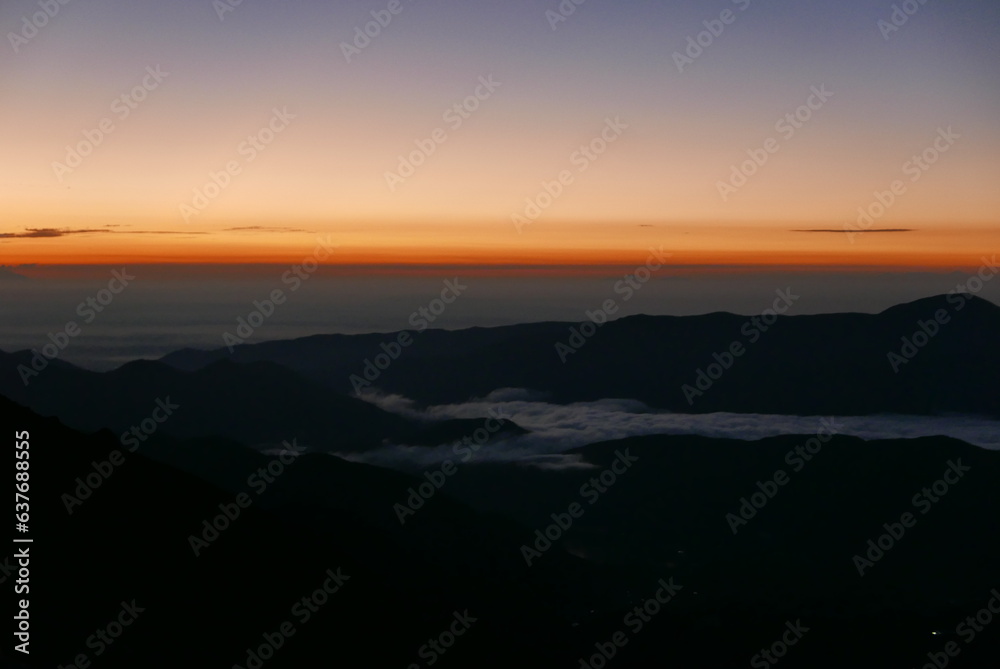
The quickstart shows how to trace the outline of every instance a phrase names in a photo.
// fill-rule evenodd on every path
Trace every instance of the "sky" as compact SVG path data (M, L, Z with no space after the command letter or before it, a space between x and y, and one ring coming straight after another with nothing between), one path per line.
M805 267L952 271L977 267L999 246L1000 52L995 38L1000 6L990 0L914 1L893 22L893 2L796 0L564 2L553 0L417 0L330 1L93 0L51 4L47 17L38 1L6 0L0 8L0 142L0 263L9 267L130 264L290 263L309 255L322 238L338 247L327 266L625 266L645 261L650 248L662 248L677 266Z

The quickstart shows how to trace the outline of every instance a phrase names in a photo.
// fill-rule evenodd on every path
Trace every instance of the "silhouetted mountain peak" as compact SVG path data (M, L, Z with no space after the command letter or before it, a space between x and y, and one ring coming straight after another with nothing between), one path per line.
M879 313L880 316L928 318L933 317L937 310L942 309L949 313L963 311L968 314L975 313L984 317L993 318L1000 316L1000 307L987 300L969 293L956 292L936 295L893 306Z

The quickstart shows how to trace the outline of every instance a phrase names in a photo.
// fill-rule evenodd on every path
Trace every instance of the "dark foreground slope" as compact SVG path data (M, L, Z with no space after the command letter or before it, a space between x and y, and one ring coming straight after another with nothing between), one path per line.
M635 316L612 321L598 327L566 323L541 323L503 327L414 333L412 344L384 369L371 368L368 382L363 372L397 335L331 335L237 347L234 351L178 351L162 360L183 370L199 369L218 360L274 362L347 394L359 388L376 388L427 403L460 402L505 387L534 389L546 393L555 402L587 401L611 397L635 398L652 406L687 412L721 411L821 415L860 415L882 412L921 414L960 412L1000 416L1000 393L994 392L1000 365L1000 307L971 295L956 294L928 298L894 307L878 314L785 315L775 321L723 313L687 317ZM734 344L742 346L743 353L726 362Z
M418 657L422 646L450 627L456 612L478 618L440 666L495 666L537 656L528 666L547 666L567 652L569 641L562 633L568 609L588 600L598 571L562 553L549 565L533 571L501 550L519 538L510 523L472 512L443 498L423 509L419 521L401 529L391 506L416 481L398 474L315 455L304 455L263 492L246 480L270 461L247 449L224 443L227 477L244 482L228 491L135 452L121 454L118 442L107 431L84 436L0 398L4 428L29 433L31 460L31 562L32 666L70 665L81 652L97 667L246 667L247 651L289 621L296 631L267 663L268 667L338 666L351 667L403 666L427 660ZM142 611L112 644L102 646L94 631L109 626L132 601ZM336 594L314 598L312 607L295 604L330 582L330 572L348 577ZM239 488L252 502L229 522L220 517L222 504L233 514ZM551 651L531 643L553 626ZM205 529L205 520L226 527L215 536ZM89 479L96 486L89 495L78 488ZM9 553L3 576L11 584ZM68 503L65 494L79 497L81 504ZM206 541L194 550L192 535ZM122 464L108 468L120 456Z
M804 440L793 436L750 443L682 437L648 437L586 447L578 455L595 468L548 471L509 465L463 466L403 525L395 509L421 481L390 471L319 455L304 455L279 469L270 457L221 440L179 441L156 437L122 463L69 515L63 497L121 445L107 432L83 436L2 399L5 428L30 431L33 471L32 607L40 666L68 665L78 653L87 653L94 667L246 666L246 650L290 621L296 631L263 666L426 667L434 656L421 646L448 629L456 611L478 618L433 667L576 667L621 630L627 642L610 662L619 667L698 667L743 666L780 638L788 622L809 630L781 661L784 667L912 667L953 640L962 649L954 667L994 667L998 649L994 627L968 641L954 628L986 605L1000 581L998 455L947 439L868 443L840 437L830 442L798 472L783 459ZM851 558L907 510L918 522L861 576ZM782 467L790 479L734 536L726 518ZM134 599L146 611L98 656L86 640ZM585 512L528 566L522 549L575 501ZM195 555L189 541L242 492L252 504ZM924 515L911 499L959 460L968 470ZM306 620L292 608L339 568L350 579ZM655 595L661 578L682 588L638 629L633 609ZM609 467L626 450L634 462L595 498L580 487Z
M532 528L551 526L551 512L564 512L573 501L585 510L555 545L602 565L629 566L632 592L647 591L659 576L671 574L687 586L670 608L737 647L746 640L727 634L750 621L801 620L811 628L809 638L783 661L795 666L920 666L951 641L958 645L966 666L994 666L1000 655L1000 614L991 629L960 626L969 616L981 615L980 623L996 613L979 613L988 604L1000 610L1000 454L944 437L868 442L824 433L822 438L791 435L747 442L691 436L645 436L592 445L574 451L582 459L574 466L556 471L486 463L455 479L449 492L480 510L504 515ZM654 652L660 641L637 638L632 650ZM760 639L742 646L747 663L764 643ZM606 628L622 627L619 612L607 615Z

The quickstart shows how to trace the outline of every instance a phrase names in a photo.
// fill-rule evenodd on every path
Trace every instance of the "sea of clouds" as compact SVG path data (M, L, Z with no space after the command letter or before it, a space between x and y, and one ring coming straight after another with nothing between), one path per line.
M476 462L494 461L531 463L546 468L587 467L578 456L564 452L592 443L648 434L692 435L752 441L767 437L790 434L815 435L831 417L730 413L685 414L656 410L632 399L614 399L553 405L537 392L506 387L465 403L420 407L410 399L397 395L368 394L362 398L390 412L428 422L457 418L484 420L491 410L497 411L531 433L507 438L501 444L487 445L476 453ZM883 414L867 416L833 416L837 433L869 440L948 436L991 450L1000 450L1000 421L972 416L922 416ZM452 446L422 447L392 444L370 452L342 456L352 460L393 467L422 467L457 458Z

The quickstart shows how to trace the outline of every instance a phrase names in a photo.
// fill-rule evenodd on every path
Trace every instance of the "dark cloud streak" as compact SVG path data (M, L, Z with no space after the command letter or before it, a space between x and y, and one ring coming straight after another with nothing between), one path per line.
M907 232L916 231L913 229L899 228L897 229L878 229L856 230L832 229L794 229L790 231L794 232L821 233L843 233L847 232L866 233L891 232Z
M211 233L205 232L181 231L135 231L119 232L107 229L83 229L29 228L22 232L0 233L0 239L25 238L55 238L73 235L98 233L105 234L150 234L173 235L206 235Z

